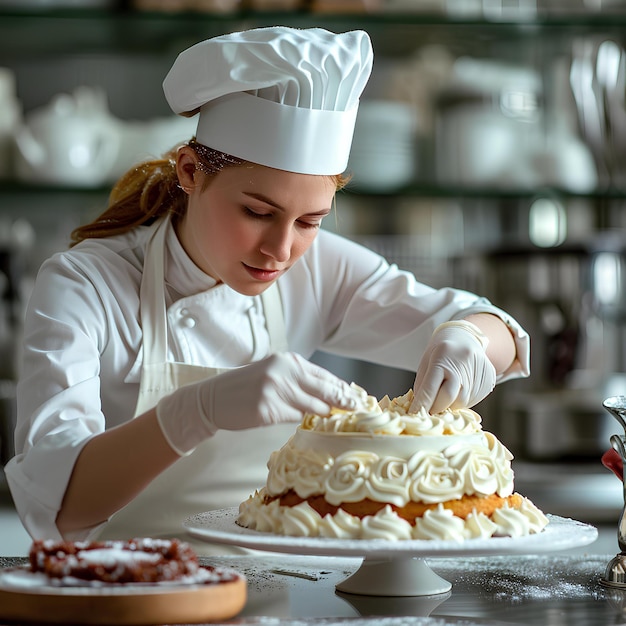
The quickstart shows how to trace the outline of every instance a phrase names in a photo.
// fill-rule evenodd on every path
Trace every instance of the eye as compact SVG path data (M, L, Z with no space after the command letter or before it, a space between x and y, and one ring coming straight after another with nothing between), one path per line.
M271 217L272 213L264 213L254 210L247 206L243 207L244 214L254 219L262 219L266 218Z
M302 220L298 220L298 224L302 227L306 229L319 229L321 225L321 220L314 222L310 222Z

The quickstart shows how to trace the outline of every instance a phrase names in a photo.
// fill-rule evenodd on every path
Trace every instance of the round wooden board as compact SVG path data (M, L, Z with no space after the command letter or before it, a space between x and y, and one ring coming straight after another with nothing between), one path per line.
M153 586L131 585L92 587L53 587L49 585L30 586L21 588L3 584L0 574L0 621L47 624L149 625L164 624L188 624L212 622L228 619L238 614L244 607L247 597L247 582L240 574L235 580L213 584L194 584L174 586ZM24 568L12 568L13 572Z

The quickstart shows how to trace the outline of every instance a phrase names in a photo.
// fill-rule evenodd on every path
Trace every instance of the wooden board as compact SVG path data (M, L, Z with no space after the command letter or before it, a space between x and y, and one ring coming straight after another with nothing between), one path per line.
M41 575L31 574L27 568L8 568L0 571L0 621L47 624L149 625L154 624L193 624L218 621L228 619L238 614L244 606L247 598L247 584L245 578L239 574L235 580L213 584L124 585L57 587L42 583ZM15 584L15 576L25 577L25 584ZM32 584L27 584L29 575L33 577Z

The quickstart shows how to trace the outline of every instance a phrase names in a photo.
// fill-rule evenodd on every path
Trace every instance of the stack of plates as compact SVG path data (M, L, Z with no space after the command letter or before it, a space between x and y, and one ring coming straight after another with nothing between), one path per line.
M414 178L416 167L416 117L414 108L407 103L382 100L362 101L359 109L349 164L349 168L353 175L352 183L354 187L376 191L391 191L410 183Z

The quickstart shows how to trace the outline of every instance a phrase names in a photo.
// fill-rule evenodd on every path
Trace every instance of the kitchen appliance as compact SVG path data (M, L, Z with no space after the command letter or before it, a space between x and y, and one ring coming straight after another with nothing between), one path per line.
M609 587L626 591L626 484L624 484L624 507L618 523L618 544L620 551L608 564L603 577L600 582ZM610 438L613 449L618 453L622 464L621 478L624 482L623 468L626 461L626 396L621 395L607 398L603 403L604 408L615 418L622 428L624 435L613 434Z

